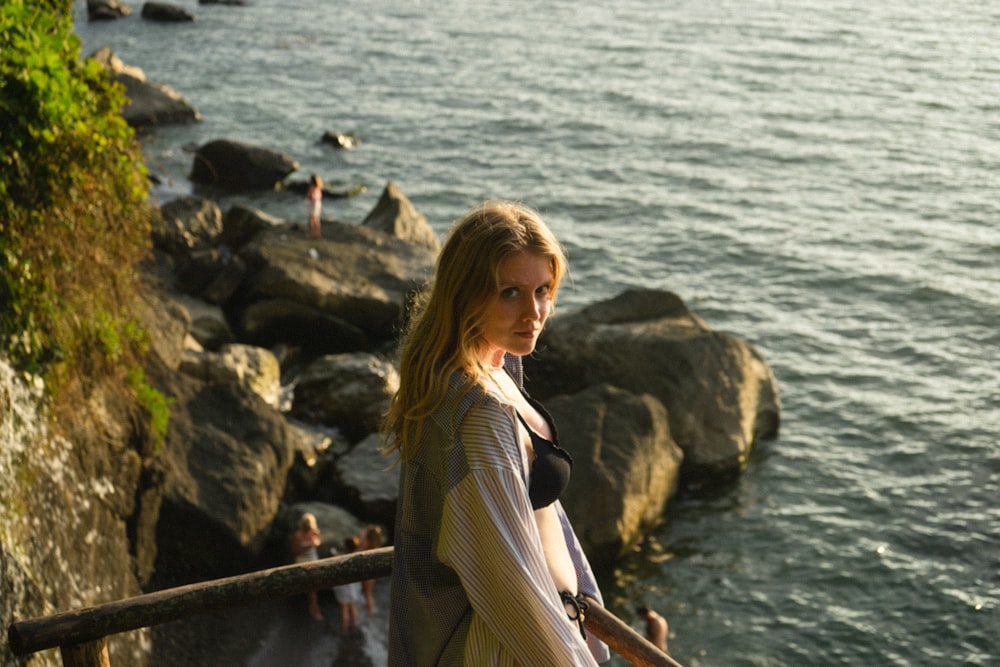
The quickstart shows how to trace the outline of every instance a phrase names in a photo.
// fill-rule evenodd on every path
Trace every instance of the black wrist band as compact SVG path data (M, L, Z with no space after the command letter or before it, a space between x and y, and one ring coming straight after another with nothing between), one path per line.
M582 638L586 641L587 635L584 627L585 613L589 608L589 604L581 593L575 596L568 591L560 591L560 597L564 604L573 607L574 613L569 614L570 620L578 623Z

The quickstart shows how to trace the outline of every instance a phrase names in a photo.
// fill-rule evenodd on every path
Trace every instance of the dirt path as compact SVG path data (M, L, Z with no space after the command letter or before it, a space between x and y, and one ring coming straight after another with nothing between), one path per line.
M375 582L376 613L369 617L363 607L359 608L359 629L341 636L339 608L331 591L320 591L320 605L325 618L319 622L308 616L305 596L274 601L258 606L210 614L157 627L154 631L154 649L149 667L189 667L194 664L226 667L380 667L386 663L389 579Z

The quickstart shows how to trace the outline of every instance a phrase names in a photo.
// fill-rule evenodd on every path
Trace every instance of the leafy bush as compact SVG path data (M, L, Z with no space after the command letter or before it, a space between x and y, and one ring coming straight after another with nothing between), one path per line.
M0 177L0 349L19 370L44 377L51 391L124 375L139 362L149 342L131 313L139 290L138 263L149 254L150 216L147 175L135 135L119 113L126 97L97 62L80 59L79 41L72 31L71 0L0 0Z

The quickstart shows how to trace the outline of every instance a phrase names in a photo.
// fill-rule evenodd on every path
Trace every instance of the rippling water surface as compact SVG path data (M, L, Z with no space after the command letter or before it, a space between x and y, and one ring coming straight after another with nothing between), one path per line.
M602 8L575 1L325 3L317 0L253 0L245 8L178 2L200 16L194 25L160 25L133 19L89 25L78 1L78 29L86 53L103 44L185 96L206 118L199 125L162 129L145 139L150 168L170 180L156 192L163 199L189 190L187 144L225 137L281 149L337 185L367 184L369 193L323 211L347 222L363 219L386 181L395 181L441 233L473 202L493 196L520 198L540 209L568 247L575 280L563 304L584 305L634 286L662 287L678 292L707 322L758 345L776 373L784 404L782 435L760 446L740 482L708 498L683 497L674 503L663 526L604 582L611 606L628 621L640 599L662 611L671 622L673 654L687 665L1000 665L1000 352L1000 59L1000 9L986 2L820 0L616 1ZM300 196L236 197L285 218L304 216ZM353 152L334 152L316 141L328 129L357 133L365 143Z

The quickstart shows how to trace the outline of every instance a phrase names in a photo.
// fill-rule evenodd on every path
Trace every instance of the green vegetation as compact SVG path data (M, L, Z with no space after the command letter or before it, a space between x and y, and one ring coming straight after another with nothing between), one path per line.
M166 401L147 385L138 367L149 341L132 313L140 288L137 265L149 252L151 210L146 202L148 183L137 140L119 112L126 98L97 62L80 59L78 38L72 33L71 0L0 0L0 169L0 350L19 371L43 377L57 406L95 383L128 377L136 401L145 408L161 436L166 427Z

